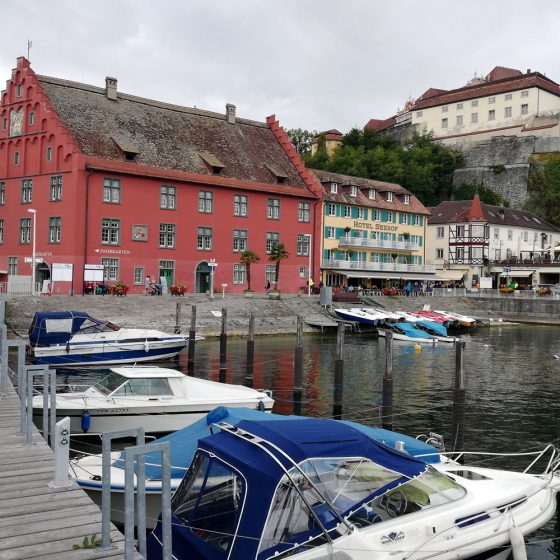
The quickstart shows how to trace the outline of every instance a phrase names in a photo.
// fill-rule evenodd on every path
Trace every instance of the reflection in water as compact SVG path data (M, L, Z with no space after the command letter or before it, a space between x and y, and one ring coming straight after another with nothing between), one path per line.
M532 450L557 440L559 431L560 383L560 361L551 357L560 353L559 329L534 326L514 327L497 327L466 336L465 364L467 395L465 449L502 452ZM425 346L417 353L410 344L394 342L394 430L414 435L433 431L443 435L449 447L451 440L451 409L454 381L455 353L452 345ZM368 336L347 334L345 347L343 417L372 425L379 425L385 345L384 339L373 341ZM294 411L293 392L295 336L256 337L253 387L272 389L276 402L274 411L281 414L290 414ZM327 417L332 414L336 336L306 335L304 339L303 399L301 408L303 415ZM196 343L195 376L217 381L219 377L219 339ZM560 546L555 538L560 537L560 529L555 518L533 538L540 543L527 546L530 558L541 560L560 558ZM230 338L228 344L227 383L244 384L246 369L246 339ZM81 384L98 380L99 372L89 370L80 376L67 375L68 382ZM187 353L182 351L178 361L161 364L187 371Z

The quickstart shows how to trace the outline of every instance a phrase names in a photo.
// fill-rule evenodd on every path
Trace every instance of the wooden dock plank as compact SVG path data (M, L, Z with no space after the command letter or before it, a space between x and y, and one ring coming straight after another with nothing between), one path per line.
M124 536L113 526L111 533L112 545L110 549L82 549L74 550L73 545L82 545L84 537L101 536L101 512L83 490L74 484L66 488L51 488L47 485L54 477L54 454L35 428L31 445L27 445L24 436L18 434L20 426L20 412L19 399L10 384L7 394L0 395L0 560L83 560L124 559ZM134 558L141 560L141 556L135 551Z

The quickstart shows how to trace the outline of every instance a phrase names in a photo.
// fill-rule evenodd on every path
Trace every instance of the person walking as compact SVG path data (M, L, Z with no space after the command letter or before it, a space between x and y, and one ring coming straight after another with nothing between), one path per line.
M408 282L405 287L406 296L409 297L412 289L410 282Z
M269 293L270 286L270 282L267 280L265 282L265 295L268 295Z

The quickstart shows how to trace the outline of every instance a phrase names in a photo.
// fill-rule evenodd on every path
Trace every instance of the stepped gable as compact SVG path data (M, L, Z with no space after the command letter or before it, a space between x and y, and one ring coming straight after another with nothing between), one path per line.
M219 177L265 184L277 184L278 180L271 172L270 167L285 177L284 185L305 189L305 182L268 124L235 117L235 107L228 105L228 115L160 102L117 92L115 87L111 98L107 89L51 77L35 75L64 125L70 132L84 154L91 158L123 162L122 146L132 146L135 151L134 162L127 162L128 167L138 164L149 167L213 176L212 166L208 164L209 158L222 164Z
M400 185L376 180L351 176L320 170L311 170L321 184L325 184L336 181L340 186L337 193L331 193L328 188L324 189L323 200L327 202L336 202L349 205L360 206L427 215L429 211L419 200L415 195ZM368 197L368 189L373 189L380 193L391 192L395 194L392 202L388 202L384 197L378 196L373 200ZM358 196L351 196L348 189L352 185L358 186ZM401 197L404 193L410 195L410 204L403 204Z

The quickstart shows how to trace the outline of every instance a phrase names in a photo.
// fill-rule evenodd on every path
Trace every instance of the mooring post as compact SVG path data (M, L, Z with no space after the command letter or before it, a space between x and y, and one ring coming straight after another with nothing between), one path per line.
M181 316L182 304L181 302L177 302L176 306L175 321L175 331L174 329L175 334L179 334L181 329Z
M223 307L222 312L222 319L220 339L220 360L219 381L225 384L226 380L226 373L227 351L227 309Z
M190 376L194 376L195 345L196 335L196 305L191 305L191 321L188 342L188 350L187 373Z
M465 341L457 340L455 342L456 355L455 384L453 398L452 420L453 432L453 452L462 452L464 448L465 404L466 400L464 358Z
M253 387L254 363L254 336L255 332L254 325L254 315L252 311L249 316L249 328L247 344L246 372L245 381L245 385L249 387Z
M342 419L343 386L343 382L344 362L343 358L344 342L344 331L345 327L344 322L340 321L338 323L337 338L337 348L335 364L333 402L333 418L338 420Z
M302 391L303 365L303 317L299 315L297 317L296 339L294 369L294 389L293 393L294 403L294 413L300 416L301 412Z
M389 331L386 332L385 349L385 371L383 379L383 394L381 427L393 431L393 333Z

